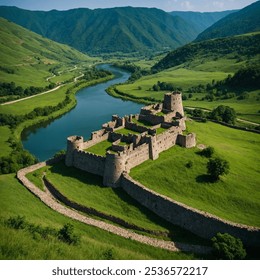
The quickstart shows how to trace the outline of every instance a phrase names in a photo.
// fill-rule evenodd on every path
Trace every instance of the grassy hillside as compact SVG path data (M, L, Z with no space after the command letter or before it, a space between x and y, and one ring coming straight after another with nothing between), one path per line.
M232 76L241 69L247 67L252 67L259 69L259 50L260 32L226 38L210 40L202 42L189 44L170 53L152 67L153 74L144 76L132 83L117 86L115 92L113 92L114 96L145 102L158 102L162 100L165 93L171 90L154 89L154 87L159 81L171 84L173 88L182 90L186 98L183 100L184 106L205 108L210 110L221 104L233 107L242 118L255 122L260 123L259 105L260 107L259 88L254 87L250 89L252 85L249 78L247 86L245 85L246 81L243 81L244 86L238 87L227 87L225 94L217 95L219 90L206 90L216 83L225 79L230 75ZM245 99L238 96L246 92ZM211 100L206 98L212 97Z
M195 258L190 254L176 253L144 245L140 243L122 238L93 227L75 221L55 212L46 206L41 202L20 184L18 182L13 174L0 176L0 196L6 198L1 201L0 208L0 259L24 259L28 260L33 259L80 259L84 260L89 259L182 259L188 259ZM56 231L63 227L67 223L74 225L74 233L81 238L79 245L70 245L63 242L51 235L39 234L36 230L49 228L52 231ZM34 226L31 230L27 229L17 229L11 228L6 225L6 221L11 217L17 217L17 215L23 216L27 222Z
M160 71L168 68L173 67L180 65L184 63L191 63L194 61L199 60L202 62L211 60L213 62L224 58L237 60L237 62L243 62L249 61L258 57L259 62L259 52L260 32L244 34L243 35L205 41L196 43L192 43L171 52L151 68L155 71ZM218 65L222 67L226 65Z
M201 41L210 39L230 36L242 34L251 32L255 32L260 30L260 20L259 16L260 10L260 1L256 1L256 2L244 8L237 12L231 14L225 17L207 29L198 36L196 40Z
M155 9L126 7L120 8L89 10L91 9L77 9L65 11L54 11L44 12L23 10L15 7L0 7L0 16L17 23L37 33L56 41L67 44L79 50L93 54L117 52L130 53L128 52L162 51L180 46L195 39L197 33L194 28L181 18L172 16L161 10Z
M173 16L178 16L182 18L189 23L195 27L199 34L221 19L232 13L236 12L238 10L227 10L229 11L215 12L200 12L180 11L174 11L169 13Z
M228 161L230 165L230 173L222 177L219 182L212 183L207 175L206 166L208 159L200 155L197 148L190 149L186 149L176 146L160 154L159 159L155 161L149 160L131 170L131 174L134 179L138 180L146 186L160 193L201 210L206 211L228 220L260 227L260 220L258 214L260 210L260 194L259 190L260 178L260 162L258 157L260 144L260 135L228 128L214 123L200 123L193 121L188 123L188 130L196 133L198 144L202 144L214 147L216 155L220 156ZM192 167L187 169L186 165L190 160L192 163Z
M58 73L60 71L74 68L74 65L80 63L90 63L94 60L88 56L81 53L70 47L54 42L2 18L0 18L0 49L1 53L0 60L0 64L1 82L15 82L15 84L23 87L24 88L29 86L42 87L48 86L52 82L57 82L51 79L47 80L47 78L52 76L52 72ZM71 78L79 75L78 70L69 72ZM61 79L63 81L69 78L68 76Z

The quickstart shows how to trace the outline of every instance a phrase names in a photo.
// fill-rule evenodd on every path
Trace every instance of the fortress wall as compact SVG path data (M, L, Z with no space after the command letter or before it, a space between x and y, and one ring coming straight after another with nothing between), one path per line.
M156 136L156 141L158 153L159 153L168 149L176 144L177 136L178 136L178 132L177 132L170 130L171 131L167 131Z
M240 239L248 246L260 246L260 229L258 228L233 223L219 218L206 212L200 211L159 194L147 188L138 182L133 180L128 174L124 173L121 179L121 186L130 196L159 216L174 224L184 228L206 239L210 239L218 233L228 233Z
M142 133L148 131L148 128L144 127L146 126L141 126L134 123L126 122L125 124L125 128L136 131L137 132Z
M172 122L172 117L173 119L176 115L176 112L172 112L167 114L164 116L164 122Z
M104 141L108 139L109 135L110 134L106 133L102 135L101 132L102 131L97 131L100 132L99 134L94 136L91 140L87 141L82 144L82 149L86 149L100 142Z
M102 176L104 175L105 163L105 157L100 156L87 152L75 150L73 155L74 157L73 166L82 170L85 171L98 175Z
M160 116L149 114L151 115L146 115L140 114L139 116L139 120L141 121L145 121L152 124L152 125L156 125L161 123L164 122L164 116Z
M129 153L127 159L126 166L127 170L129 170L134 167L140 164L149 159L149 144L142 144Z

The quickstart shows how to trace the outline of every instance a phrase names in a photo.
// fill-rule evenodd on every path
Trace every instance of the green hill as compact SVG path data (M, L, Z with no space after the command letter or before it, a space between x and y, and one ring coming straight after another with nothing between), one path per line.
M226 58L235 59L238 61L244 61L253 59L259 54L260 32L255 32L257 33L253 33L230 37L210 40L194 43L189 44L171 52L165 57L152 67L153 71L159 71L180 65L184 63L191 62L195 60L214 60Z
M19 85L24 86L44 86L49 85L47 78L56 67L66 66L72 68L76 63L90 61L91 58L70 47L54 42L17 25L2 18L0 18L0 50L1 54L0 59L0 66L1 82L14 82Z
M87 52L93 54L117 52L122 52L127 53L131 52L160 51L176 48L190 42L197 36L197 32L193 26L189 24L181 18L176 16L172 16L164 11L153 8L135 8L129 7L91 10L83 8L64 11L59 11L53 10L48 12L23 10L15 7L8 7L2 6L0 9L0 16L10 20L43 36L59 42L67 44L83 52Z
M201 41L216 38L225 37L247 33L253 32L260 31L260 0L254 3L237 12L231 14L222 19L207 29L203 32L197 37L196 41Z
M227 10L229 11L215 12L201 12L181 11L174 11L169 13L173 16L179 16L193 26L198 31L198 35L202 32L221 19L232 13L236 12L238 10Z

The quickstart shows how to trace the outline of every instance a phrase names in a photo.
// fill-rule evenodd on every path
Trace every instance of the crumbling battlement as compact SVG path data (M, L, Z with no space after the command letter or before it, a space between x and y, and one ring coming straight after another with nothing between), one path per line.
M129 172L134 167L149 159L156 160L161 152L164 151L177 144L183 147L190 148L196 146L196 138L195 134L182 135L186 128L181 93L179 92L165 93L164 103L146 106L141 109L140 114L121 117L113 115L111 121L102 125L102 129L91 133L91 139L85 142L81 136L70 136L67 140L66 165L75 167L91 173L103 176L103 184L112 187L121 187L121 177L124 172ZM105 140L111 142L111 146L104 157L89 153L87 149ZM121 129L127 129L134 132L127 135L121 131ZM158 135L157 130L161 132Z

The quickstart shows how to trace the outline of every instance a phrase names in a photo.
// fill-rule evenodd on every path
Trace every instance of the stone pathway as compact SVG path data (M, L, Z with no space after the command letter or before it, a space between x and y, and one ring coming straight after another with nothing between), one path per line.
M101 229L106 231L128 239L134 240L151 246L168 250L173 251L182 251L203 254L209 253L211 250L211 248L205 246L195 245L186 244L162 240L138 234L130 230L125 229L102 221L87 217L81 214L77 211L66 207L54 199L47 189L46 192L42 191L26 178L26 174L34 171L47 165L43 162L38 164L19 170L17 174L17 177L22 184L31 192L35 195L44 203L49 207L55 211L68 217L81 222Z

